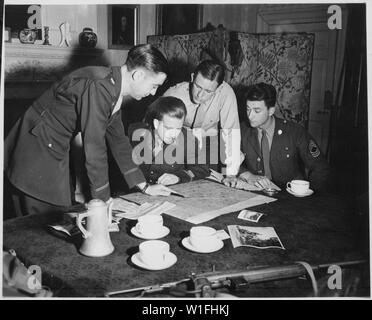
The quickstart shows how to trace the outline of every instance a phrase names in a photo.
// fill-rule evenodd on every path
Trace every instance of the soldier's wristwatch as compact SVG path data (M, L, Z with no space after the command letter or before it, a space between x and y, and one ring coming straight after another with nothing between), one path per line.
M150 184L146 182L145 186L142 188L141 188L137 186L137 187L141 193L145 194L146 191L150 185Z

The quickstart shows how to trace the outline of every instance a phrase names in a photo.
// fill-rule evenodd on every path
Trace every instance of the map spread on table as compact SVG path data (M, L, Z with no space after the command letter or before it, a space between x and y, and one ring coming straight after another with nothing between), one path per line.
M169 215L196 224L205 222L222 215L265 203L276 201L276 199L271 197L266 196L247 191L239 190L228 187L218 183L205 180L192 181L193 182L169 186L171 189L185 196L185 198L174 196L165 197L155 196L152 197L138 193L128 194L121 197L141 204L145 202L150 202L169 201L177 206L163 212Z

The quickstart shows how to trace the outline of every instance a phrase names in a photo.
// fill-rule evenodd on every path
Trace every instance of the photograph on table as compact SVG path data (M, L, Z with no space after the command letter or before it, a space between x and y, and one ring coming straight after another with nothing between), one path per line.
M285 249L273 227L253 227L234 225L229 225L228 229L234 248L241 246L247 246L261 249L272 248L276 248Z
M263 215L263 213L261 213L244 209L239 213L238 218L244 220L252 222L258 222L259 220Z

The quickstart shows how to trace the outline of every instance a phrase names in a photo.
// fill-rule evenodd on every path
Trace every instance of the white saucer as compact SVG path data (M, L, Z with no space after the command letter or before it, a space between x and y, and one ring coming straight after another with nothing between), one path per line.
M310 189L304 194L300 194L294 193L291 189L287 188L286 187L287 192L297 197L304 197L312 195L314 192L314 191Z
M224 245L223 241L222 240L218 240L216 243L216 245L214 248L204 249L197 248L192 245L189 240L190 237L187 237L182 240L182 245L186 248L192 251L200 253L211 253L220 250Z
M134 235L139 238L147 240L152 240L159 239L164 237L170 233L170 229L168 227L164 226L163 225L162 231L157 235L148 236L138 232L136 228L137 227L132 227L131 232Z
M176 263L177 262L177 258L176 255L170 252L167 254L166 259L164 264L160 266L152 266L144 263L141 259L139 255L139 252L138 252L131 257L131 261L136 265L144 269L151 270L162 270L170 267Z

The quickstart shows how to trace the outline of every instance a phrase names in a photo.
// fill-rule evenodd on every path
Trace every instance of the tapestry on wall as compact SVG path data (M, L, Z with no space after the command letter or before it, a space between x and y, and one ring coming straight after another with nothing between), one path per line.
M219 28L214 31L184 35L166 36L149 36L147 41L162 51L170 63L172 75L170 81L171 85L183 81L188 81L191 73L199 62L205 59L212 58L217 59L226 67L227 73L225 80L234 88L240 106L244 103L242 99L245 88L249 85L260 82L271 83L276 89L278 94L277 105L277 114L281 117L305 125L308 120L309 105L310 103L311 75L313 55L314 35L302 33L268 34L258 34L235 32Z

